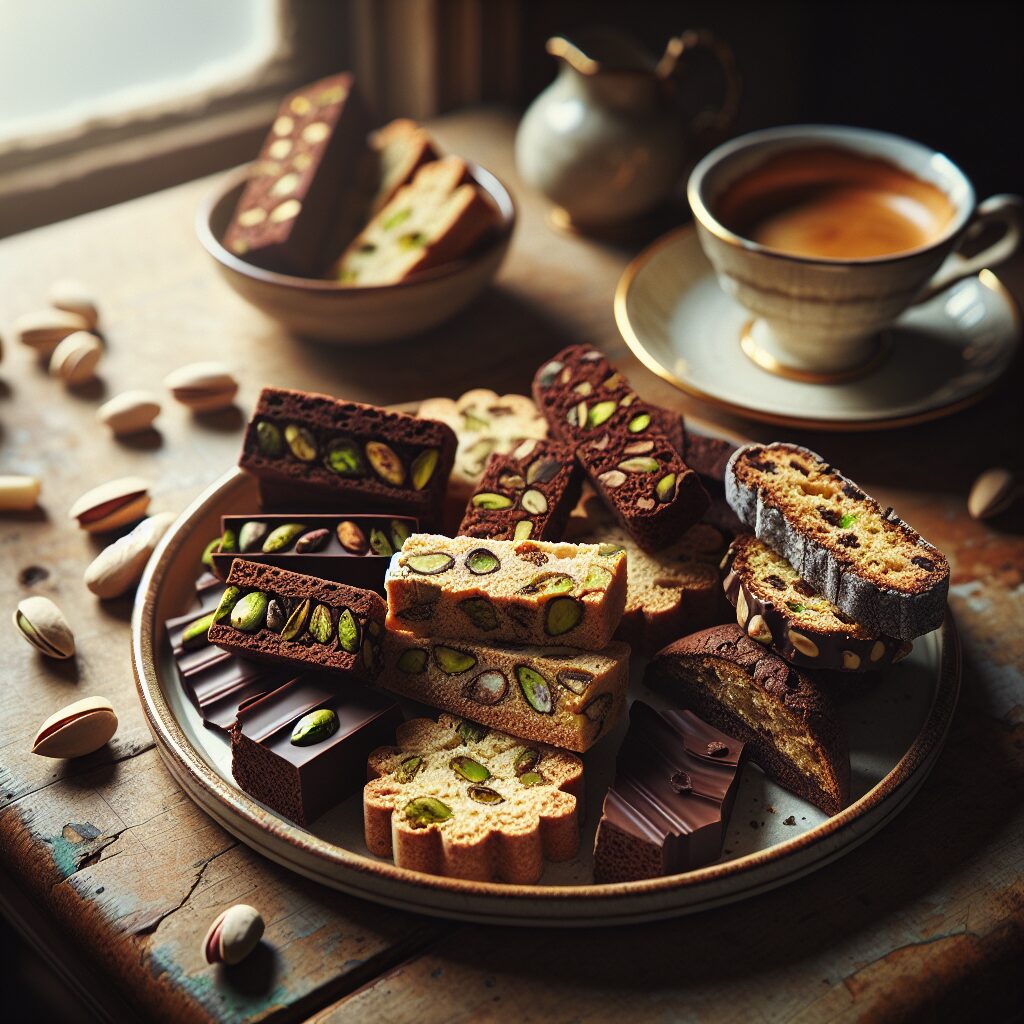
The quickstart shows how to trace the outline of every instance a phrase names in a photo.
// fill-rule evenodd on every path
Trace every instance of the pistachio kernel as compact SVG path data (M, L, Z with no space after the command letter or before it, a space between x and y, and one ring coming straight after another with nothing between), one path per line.
M602 557L611 557L626 550L622 545L613 544L609 542L598 544L598 555Z
M476 664L477 660L473 654L455 649L444 645L436 645L432 650L434 661L438 668L445 673L451 675L460 674L469 670Z
M659 463L655 458L639 456L624 460L618 464L618 468L623 471L629 473L645 473L656 472L659 467Z
M534 515L542 515L548 511L548 503L547 499L543 493L536 489L531 489L524 492L521 497L520 502L521 507L527 512Z
M617 407L617 402L610 400L600 402L591 407L586 418L586 427L589 429L595 429L607 421L614 413Z
M378 441L369 441L365 446L365 452L367 460L374 471L383 481L395 487L400 487L404 484L406 476L405 467L396 453L385 443Z
M193 650L208 644L208 633L210 626L214 624L215 612L211 612L194 621L184 630L181 640L181 646L183 650Z
M543 714L552 714L554 707L554 696L550 685L545 677L535 669L526 665L516 665L515 670L516 677L527 703L537 712Z
M552 599L547 603L545 613L545 632L550 636L559 636L569 632L578 626L584 616L585 608L583 604L574 597L560 596Z
M413 489L417 491L423 490L431 480L438 464L441 452L436 448L430 448L422 451L414 459L410 468L410 475Z
M369 541L371 550L377 555L390 557L394 552L389 539L382 529L376 527L372 527Z
M325 644L329 643L333 636L333 623L330 608L319 602L312 611L309 624L309 633L318 643Z
M308 598L301 601L291 613L281 633L282 641L295 641L304 633L311 610L312 602Z
M262 548L263 553L273 553L288 549L295 540L305 529L305 525L300 523L288 523L276 527L268 534L263 543Z
M628 421L627 428L630 433L641 433L651 424L651 415L645 412L637 415Z
M350 520L343 520L336 528L336 534L340 545L347 551L354 554L364 554L369 551L369 543L362 529L355 523Z
M473 507L491 511L502 510L510 508L513 504L513 500L507 496L492 492L480 492L472 497L471 502Z
M390 524L390 533L393 546L396 551L401 549L411 534L411 530L407 524L399 520L392 520Z
M492 788L480 785L470 785L467 790L467 795L472 799L477 802L490 805L494 805L504 802L504 797Z
M527 585L520 589L519 593L528 595L565 593L574 589L575 583L572 577L567 574L559 572L544 572L533 578Z
M500 566L500 561L494 553L484 548L478 548L471 551L465 559L465 565L474 575L485 575L495 572Z
M521 776L526 773L534 770L540 761L541 755L539 751L533 748L523 748L514 760L513 767L516 775Z
M513 535L513 541L520 542L530 538L533 531L533 522L527 518L516 523Z
M222 541L222 537L218 536L211 540L205 547L201 557L201 564L207 568L212 570L213 566L213 554L220 551Z
M325 528L319 528L310 531L301 536L295 543L294 551L298 554L306 554L318 552L326 546L330 535L329 531Z
M490 706L498 704L506 697L509 687L508 681L501 671L494 669L489 669L480 673L463 688L463 696L479 704Z
M478 783L487 781L491 776L491 772L479 762L465 755L459 755L452 758L449 763L449 767L458 775L469 782Z
M402 653L398 659L397 664L398 669L405 674L414 675L422 673L426 668L428 657L428 651L422 648L410 648Z
M302 717L295 726L290 737L291 744L298 746L310 746L324 741L336 733L339 727L338 717L333 710L325 708L310 712Z
M273 423L264 420L256 423L255 428L256 445L260 453L267 458L277 458L282 455L284 448L284 441L280 429Z
M407 783L411 781L425 765L424 757L417 755L413 755L404 759L393 772L394 779L401 783Z
M619 470L611 470L601 473L598 477L598 482L608 488L616 488L622 486L626 481L626 477L624 473Z
M459 721L456 730L457 734L464 744L477 743L484 739L488 733L487 728L467 719L463 719Z
M360 631L358 621L350 609L344 608L338 618L338 631L339 647L347 653L354 654L359 650L360 642Z
M261 591L253 591L238 600L230 614L230 623L232 627L243 632L250 633L258 632L263 627L269 601L269 595Z
M317 448L315 439L310 431L296 424L287 424L284 433L285 440L292 454L301 461L308 462L314 461L317 456Z
M525 787L529 788L542 783L545 781L544 777L541 773L534 771L530 771L519 776L519 783Z
M356 442L344 437L338 437L329 441L326 446L323 461L326 468L342 477L360 477L365 475L366 469L361 453Z
M472 597L461 600L457 606L477 629L487 632L498 628L499 622L497 611L490 601L482 597Z
M601 566L593 566L589 571L582 585L581 592L605 590L612 583L612 575L610 571Z
M226 588L216 609L213 614L213 622L219 623L228 618L231 612L239 600L242 596L242 589L233 585Z
M648 439L633 442L624 446L622 450L624 455L639 455L648 454L654 450L655 444L653 440Z
M553 360L544 366L538 373L537 382L540 388L545 389L549 388L555 381L563 368L563 364L557 360Z
M550 482L559 472L561 464L554 458L542 456L533 461L527 469L526 480L527 485Z
M413 554L404 559L402 563L414 572L423 575L435 575L445 572L454 565L454 558L443 552L428 552L430 553Z
M448 820L453 817L453 810L446 804L435 797L419 797L412 800L404 806L402 813L409 824L414 828L422 828Z
M658 481L655 488L655 492L657 497L660 502L665 503L669 502L674 497L677 477L675 473L669 473Z
M364 667L368 674L374 677L379 673L381 667L379 663L379 650L376 644L374 644L368 634L364 634L360 650L360 655L362 659Z
M238 538L240 552L249 553L259 549L268 532L267 524L257 521L247 521L241 527Z

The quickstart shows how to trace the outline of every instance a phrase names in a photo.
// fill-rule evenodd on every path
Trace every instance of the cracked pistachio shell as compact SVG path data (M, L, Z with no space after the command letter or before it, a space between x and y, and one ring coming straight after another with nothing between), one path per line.
M194 412L212 412L224 409L231 405L238 390L238 383L227 368L219 362L207 361L190 364L179 368L165 377L164 383L174 398Z
M362 529L355 523L350 520L344 520L336 526L336 535L341 546L346 550L355 554L365 554L369 549L369 543Z
M64 615L53 601L43 596L32 596L22 600L18 605L13 615L13 622L23 637L42 654L57 659L66 659L74 656L75 646L73 633Z
M212 923L203 941L203 951L206 961L211 964L222 962L231 965L240 963L256 948L264 932L264 921L258 911L250 905L238 904L221 913Z
M503 673L496 669L489 669L480 673L463 688L463 695L468 699L480 704L490 706L500 703L507 695L509 686L508 681Z
M97 420L105 425L117 436L126 436L149 429L161 411L161 405L155 394L145 390L128 390L110 399L97 410Z
M307 621L310 615L312 604L311 600L307 598L300 602L294 609L288 619L281 633L282 640L289 641L296 641L305 631Z
M149 505L149 481L139 477L126 477L113 480L92 489L81 496L70 508L68 517L77 521L79 526L87 532L104 532L133 522L143 517Z
M302 536L296 541L294 549L295 553L300 554L315 553L323 549L326 545L330 536L330 531L325 528L320 528L309 531Z
M87 755L101 748L113 737L118 725L117 717L109 701L101 697L90 697L75 702L54 713L42 723L33 741L32 752L39 755L56 758L73 758Z
M159 513L144 520L129 533L106 547L85 570L84 579L86 587L100 599L109 599L119 596L137 584L156 546L175 518L172 513Z

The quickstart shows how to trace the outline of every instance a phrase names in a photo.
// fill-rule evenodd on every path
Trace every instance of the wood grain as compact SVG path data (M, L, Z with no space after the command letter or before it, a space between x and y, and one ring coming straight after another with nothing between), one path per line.
M605 349L652 401L698 409L638 366L616 333L610 301L619 273L647 236L614 243L589 241L549 229L544 204L521 188L511 164L511 121L485 112L444 118L435 126L442 143L498 172L520 202L520 227L496 287L452 323L419 339L370 350L335 351L286 336L223 287L193 236L191 216L212 182L201 181L0 242L0 322L7 344L0 370L0 440L4 472L35 472L45 479L40 512L0 518L0 576L8 608L28 593L49 595L64 609L76 632L80 654L69 664L45 661L4 626L4 713L0 718L0 861L18 895L1 901L86 994L116 1018L129 1014L167 1020L405 1020L582 1019L800 1020L1005 1015L1021 1002L1022 910L1022 813L1024 544L1018 519L982 525L967 519L963 503L972 477L989 465L1021 466L1020 361L1006 386L976 409L934 424L879 435L839 436L794 431L785 437L817 448L946 551L954 567L952 603L965 643L964 695L948 746L933 775L902 817L852 855L784 890L698 917L635 929L569 934L452 926L356 901L306 883L240 847L182 795L159 762L135 698L128 653L129 599L97 603L80 579L99 546L65 519L71 501L94 484L128 472L153 480L153 510L177 511L235 460L245 414L264 383L317 389L369 402L399 402L481 386L522 391L540 360L569 341L587 340ZM98 384L78 393L64 392L9 336L16 315L41 305L50 282L64 275L82 276L98 293L107 348ZM242 381L235 411L196 418L167 398L156 431L133 440L115 441L93 420L99 401L131 386L161 390L162 376L187 361L224 360ZM110 698L122 726L108 748L75 763L51 762L28 753L29 738L51 710L94 692ZM269 926L258 958L231 971L204 965L197 945L215 913L238 899L260 906ZM721 425L770 440L770 431L717 416ZM1019 295L1022 276L1018 262L1009 276Z

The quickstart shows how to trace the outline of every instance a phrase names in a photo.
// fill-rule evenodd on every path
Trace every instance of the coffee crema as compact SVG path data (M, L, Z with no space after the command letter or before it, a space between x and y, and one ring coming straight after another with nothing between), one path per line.
M824 146L791 150L769 158L728 187L715 204L715 216L732 232L781 253L804 257L842 260L878 258L926 247L942 236L957 210L944 191L887 161L844 149Z

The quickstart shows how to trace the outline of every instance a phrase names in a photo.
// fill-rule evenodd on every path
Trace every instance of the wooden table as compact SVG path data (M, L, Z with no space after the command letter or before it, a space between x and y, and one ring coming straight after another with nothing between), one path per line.
M68 273L90 281L100 300L107 343L100 384L69 394L9 341L0 373L3 472L34 472L45 480L41 511L0 519L6 605L33 593L57 599L76 629L80 654L69 664L41 659L5 625L0 754L0 892L4 910L86 1004L112 1019L389 1021L676 1019L725 1021L868 1020L936 1015L948 1019L1001 1019L1022 1001L1024 688L1022 684L1024 551L1017 521L998 531L967 519L963 500L973 475L990 465L1021 465L1021 374L976 409L925 427L857 436L785 433L818 449L902 513L950 555L954 568L951 602L965 641L963 695L947 747L927 784L897 821L844 859L791 886L715 912L654 925L579 933L454 925L362 902L315 886L248 851L194 807L164 771L138 706L129 660L130 599L99 603L84 589L80 575L98 547L65 518L72 499L97 482L131 472L153 480L154 509L177 511L235 460L245 414L264 383L311 388L374 403L398 402L480 386L524 391L539 360L570 340L599 344L653 401L693 406L637 365L617 334L610 305L615 283L636 247L586 241L548 228L543 203L520 186L511 163L511 120L496 114L463 114L436 125L445 145L492 168L511 186L520 204L521 224L497 286L471 310L434 334L391 348L334 351L290 338L227 291L194 238L191 218L212 181L200 181L0 242L0 325L43 303L49 282ZM154 387L173 367L199 358L221 358L242 382L236 411L199 420L167 400L155 435L117 443L93 420L98 401L127 387ZM55 708L94 692L111 698L122 722L110 749L75 762L50 761L27 752L38 723ZM206 966L198 947L210 919L237 900L257 904L267 920L267 945L245 965L228 971ZM773 431L723 419L724 424L767 440Z

